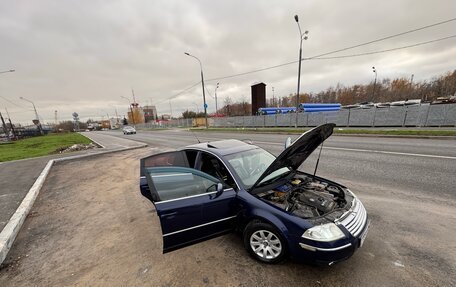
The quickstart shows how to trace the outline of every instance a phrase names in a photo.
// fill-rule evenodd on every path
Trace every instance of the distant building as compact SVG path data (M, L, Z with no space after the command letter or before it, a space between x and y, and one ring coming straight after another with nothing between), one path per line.
M145 106L142 108L144 115L144 119L146 123L148 122L152 122L156 120L157 116L157 111L156 106Z
M128 124L131 125L143 123L145 122L144 113L142 108L136 103L131 105L131 109L128 112Z
M258 113L259 108L265 108L266 106L266 84L262 82L261 82L251 86L251 114L254 115Z
M163 114L161 117L162 120L170 120L171 119L171 115L167 114Z
M100 123L101 128L104 129L111 129L111 124L110 120L101 120Z

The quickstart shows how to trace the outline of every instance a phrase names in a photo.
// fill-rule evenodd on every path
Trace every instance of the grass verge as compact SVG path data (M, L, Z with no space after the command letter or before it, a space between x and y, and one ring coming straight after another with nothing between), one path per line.
M74 144L89 144L91 141L87 138L77 133L69 133L65 134L54 134L24 139L9 143L0 144L0 162L22 159L42 156L51 154L60 148L68 147Z
M456 130L398 130L390 129L386 130L376 129L361 129L339 128L335 127L334 132L336 134L364 134L379 135L402 136L456 136ZM190 129L196 131L219 132L239 132L248 133L252 132L265 133L281 133L300 134L309 129L309 128L243 128L211 128L207 129L196 128Z

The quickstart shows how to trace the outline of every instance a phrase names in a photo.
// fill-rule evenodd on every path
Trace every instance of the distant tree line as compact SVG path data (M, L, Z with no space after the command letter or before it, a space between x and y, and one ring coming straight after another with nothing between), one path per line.
M374 81L366 85L357 84L350 86L345 86L339 83L334 87L330 87L323 91L316 93L304 93L299 96L300 103L340 103L343 105L347 105L365 102L390 102L411 99L420 99L424 101L431 101L435 100L439 97L448 97L456 94L456 70L445 74L430 80L418 81L413 81L412 78L378 79L374 86ZM238 102L233 102L231 97L224 98L224 106L218 110L219 114L230 116L250 115L251 111L251 104L244 99ZM288 107L295 106L296 102L296 94L291 94L287 96L276 97L273 102L272 98L267 98L267 107Z

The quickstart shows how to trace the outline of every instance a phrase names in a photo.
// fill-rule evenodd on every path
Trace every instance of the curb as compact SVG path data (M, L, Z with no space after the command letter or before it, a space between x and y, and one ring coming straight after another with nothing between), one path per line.
M13 215L0 233L0 265L5 260L10 249L25 220L31 209L45 181L51 170L52 166L59 162L68 161L87 157L103 155L111 153L143 148L147 146L147 144L142 144L137 146L118 149L89 154L71 156L67 157L49 160L45 167L40 174L30 189Z

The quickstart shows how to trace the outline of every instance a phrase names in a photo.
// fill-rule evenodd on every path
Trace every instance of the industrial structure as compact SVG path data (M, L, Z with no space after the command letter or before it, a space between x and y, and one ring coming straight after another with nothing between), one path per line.
M261 107L262 108L266 107L266 84L262 82L255 84L251 86L251 115L256 115L258 111Z

